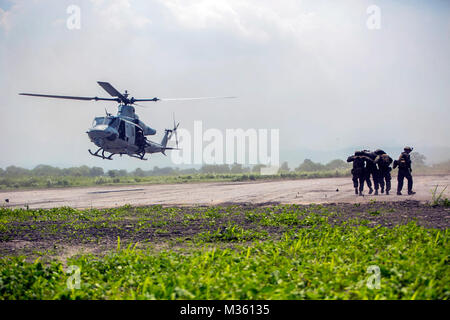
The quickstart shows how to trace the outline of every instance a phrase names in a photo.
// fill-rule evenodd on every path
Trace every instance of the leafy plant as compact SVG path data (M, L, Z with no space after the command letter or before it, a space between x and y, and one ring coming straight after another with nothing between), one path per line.
M433 206L437 206L441 205L446 206L448 207L450 202L448 198L443 198L444 193L447 188L447 186L445 186L439 193L438 190L438 185L436 185L434 189L435 190L431 190L432 196L431 205Z
M104 229L112 230L111 247L95 255L79 254L63 261L52 259L43 262L47 254L54 254L63 243L58 242L46 251L34 250L40 260L14 253L13 257L2 253L0 260L0 299L270 299L450 299L448 263L450 249L448 229L429 229L413 223L388 227L376 226L368 222L379 219L368 214L365 219L347 218L341 223L331 222L334 217L342 218L336 211L324 205L285 205L251 208L241 206L181 208L168 208L158 205L138 208L129 205L118 208L78 210L66 207L51 209L0 209L0 241L17 240L16 234L26 241L33 230L42 239L59 237L65 240L97 244L102 238ZM74 265L80 267L81 289L67 289L66 266ZM155 238L144 238L138 247L132 235L137 233L162 237L164 245L174 239L178 247L166 246L157 249L153 247ZM380 271L380 289L371 289L365 284L371 275L366 268L376 265ZM166 230L182 230L182 223L186 223L186 231L195 226L198 233L189 235L193 241L186 245L186 234L178 233L171 240ZM386 214L383 208L377 210L372 203L367 211Z

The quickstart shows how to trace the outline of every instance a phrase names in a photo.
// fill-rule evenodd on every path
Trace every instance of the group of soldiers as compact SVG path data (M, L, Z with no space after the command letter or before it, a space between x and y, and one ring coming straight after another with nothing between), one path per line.
M393 163L393 168L399 167L398 176L398 180L397 195L401 195L402 193L404 179L406 178L408 182L408 194L412 195L416 193L412 190L413 184L410 154L413 149L410 147L405 147L398 160L393 161L391 157L382 150L378 149L372 152L369 150L356 151L354 155L348 157L347 162L353 162L352 177L355 190L355 194L363 195L364 184L367 183L369 190L369 194L373 193L372 183L370 178L372 177L376 196L380 193L378 191L381 187L381 193L385 192L388 196L391 189L391 173L392 168L389 166Z

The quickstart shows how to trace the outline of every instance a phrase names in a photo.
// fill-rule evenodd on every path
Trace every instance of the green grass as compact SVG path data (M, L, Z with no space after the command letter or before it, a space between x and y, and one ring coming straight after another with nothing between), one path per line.
M265 240L261 233L231 225L226 229L205 236L201 245L177 250L163 250L137 249L131 244L125 245L119 237L116 249L102 256L84 255L68 259L64 265L60 262L44 263L38 260L31 262L22 257L5 257L0 260L0 299L450 299L450 283L448 231L423 228L412 223L391 228L381 227L353 226L350 222L332 226L323 220L326 212L312 206L307 210L300 212L285 206L267 210L268 215L255 212L246 216L261 224L275 225L279 224L292 227L280 239L270 238ZM67 282L69 275L64 272L70 264L80 267L80 289L67 289ZM366 284L372 274L367 272L368 267L376 265L380 268L380 289L369 289ZM213 216L219 214L213 210L201 209L192 214L197 217ZM293 214L308 220L298 227L292 218ZM236 244L228 248L216 245L223 242ZM229 209L228 214L233 215L236 211ZM282 217L278 221L276 210Z
M438 189L438 185L436 185L435 189L430 191L432 195L431 204L433 206L440 206L449 207L450 205L450 201L448 198L444 198L444 192L446 191L447 187L446 185L439 193Z
M202 232L197 235L196 240L203 242L216 242L220 241L229 242L238 242L249 241L257 239L264 239L268 236L267 232L260 232L248 229L246 229L235 224L228 224L227 226L220 228L213 232L209 231Z

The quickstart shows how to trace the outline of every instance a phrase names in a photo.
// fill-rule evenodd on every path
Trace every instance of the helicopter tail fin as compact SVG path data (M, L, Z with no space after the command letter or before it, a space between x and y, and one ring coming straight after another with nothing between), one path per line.
M174 119L174 125L173 129L165 129L165 135L164 135L162 140L161 143L162 148L163 148L162 152L165 156L165 150L178 150L178 140L177 129L180 123L176 124L175 121L175 117ZM175 134L176 140L176 148L171 147L167 147L167 144L173 135L174 134Z

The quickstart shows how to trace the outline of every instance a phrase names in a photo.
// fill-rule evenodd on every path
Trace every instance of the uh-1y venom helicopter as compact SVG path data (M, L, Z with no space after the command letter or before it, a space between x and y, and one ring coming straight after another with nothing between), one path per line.
M106 113L106 117L96 117L93 122L92 127L86 132L93 143L99 147L98 151L93 152L89 149L90 154L103 159L112 160L112 156L118 154L120 155L125 154L143 160L146 153L150 154L160 152L165 155L165 150L171 150L178 149L178 145L177 130L179 123L174 125L172 129L165 129L165 133L160 143L154 142L149 140L144 136L156 134L156 130L149 127L143 123L135 112L133 105L141 106L135 102L150 101L192 100L218 98L234 98L232 97L213 97L191 98L160 99L156 97L149 99L135 99L134 97L128 98L129 95L127 91L122 94L117 90L109 82L97 82L112 98L89 97L69 96L51 95L23 93L19 95L77 100L114 101L118 102L118 112L116 116ZM177 148L167 147L167 143L171 138L175 133ZM109 155L104 154L109 151Z

